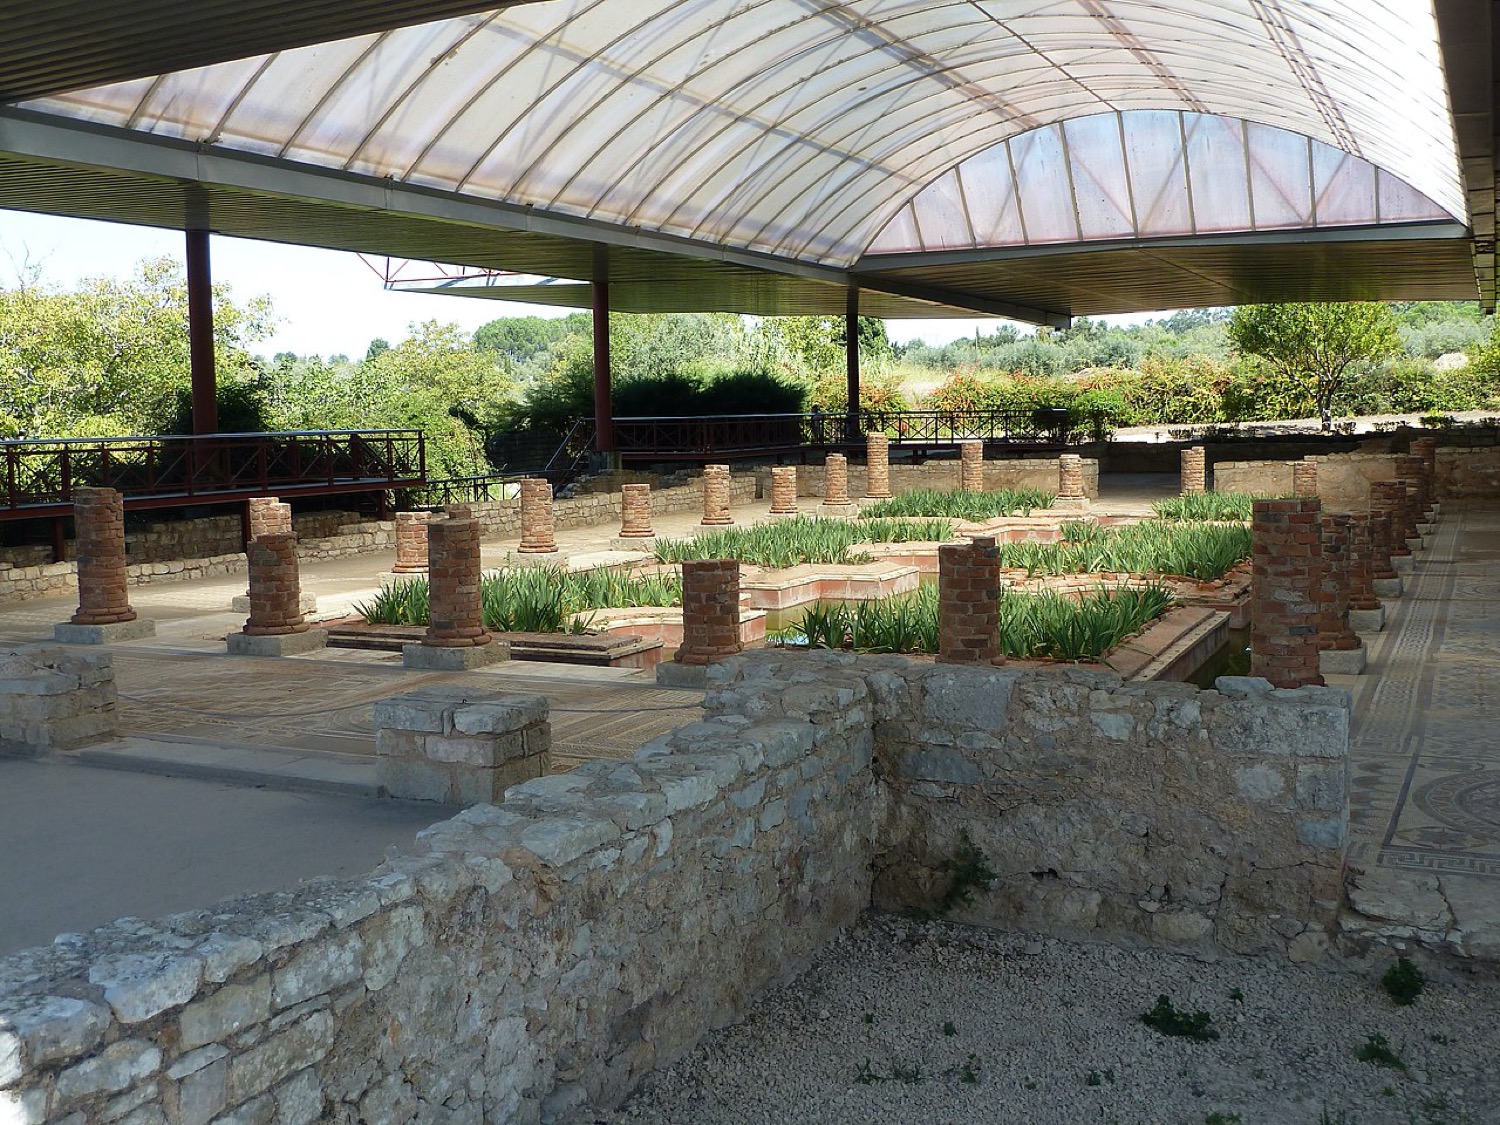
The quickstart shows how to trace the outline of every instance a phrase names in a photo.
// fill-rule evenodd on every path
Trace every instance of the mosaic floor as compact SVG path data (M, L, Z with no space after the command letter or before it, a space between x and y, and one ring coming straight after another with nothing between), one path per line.
M1500 879L1500 730L1497 726L1496 690L1500 680L1500 513L1445 512L1431 549L1423 554L1383 633L1371 647L1371 665L1361 685L1352 740L1351 858L1378 867Z

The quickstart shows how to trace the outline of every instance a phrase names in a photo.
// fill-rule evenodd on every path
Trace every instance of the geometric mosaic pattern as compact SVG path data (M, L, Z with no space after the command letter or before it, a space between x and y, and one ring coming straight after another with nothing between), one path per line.
M1391 604L1386 628L1370 645L1370 664L1358 687L1351 743L1351 859L1375 866L1500 878L1500 516L1485 512L1444 512L1430 550L1419 554L1404 597Z

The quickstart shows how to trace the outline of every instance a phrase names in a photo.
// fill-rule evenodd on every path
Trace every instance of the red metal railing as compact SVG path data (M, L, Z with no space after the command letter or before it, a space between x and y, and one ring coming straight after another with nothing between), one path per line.
M0 520L62 514L70 507L75 486L111 487L123 492L128 508L165 507L189 502L218 503L267 493L286 497L416 487L425 481L425 448L420 430L372 430L366 431L292 432L156 437L0 441Z

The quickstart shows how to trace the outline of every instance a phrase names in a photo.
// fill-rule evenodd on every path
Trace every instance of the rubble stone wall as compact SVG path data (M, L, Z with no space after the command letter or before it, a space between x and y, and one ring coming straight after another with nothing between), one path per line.
M622 516L622 494L617 490L609 492L591 492L553 500L554 529L560 530L599 525L618 524ZM519 499L476 503L468 505L480 525L483 536L519 536L521 532ZM703 482L701 476L681 485L664 488L653 487L650 494L652 514L656 516L682 512L701 512L703 507ZM730 497L733 504L749 503L758 496L758 483L754 474L735 472L730 477Z
M1316 465L1317 495L1326 508L1341 511L1365 510L1369 503L1370 482L1395 479L1394 458L1389 454L1360 452L1319 455L1309 459ZM1293 461L1218 462L1213 469L1213 486L1216 491L1278 496L1293 495Z
M990 491L1028 486L1056 494L1059 483L1059 462L1056 456L1042 458L988 460L984 461L984 489ZM891 490L896 494L921 489L958 492L961 482L961 463L957 459L948 461L928 461L921 464L890 464L889 479ZM825 486L823 465L798 466L798 495L802 497L823 497ZM867 494L867 470L864 464L851 462L848 467L849 495L859 497ZM1085 458L1083 462L1084 494L1092 500L1098 497L1099 461ZM769 497L771 488L770 468L756 470L763 479L763 493Z
M713 668L704 718L643 746L633 761L600 760L510 789L502 805L478 805L419 834L416 846L363 878L322 880L148 923L132 919L0 961L0 1108L16 1120L77 1122L338 1121L554 1122L585 1106L616 1104L647 1072L674 1061L706 1031L734 1019L762 988L791 976L866 906L930 907L952 880L952 861L977 848L994 875L955 916L978 924L1241 950L1316 951L1337 895L1347 818L1347 695L1326 689L1273 691L1258 681L1226 681L1224 694L1177 684L1124 685L1107 671L939 667L892 657L757 652Z

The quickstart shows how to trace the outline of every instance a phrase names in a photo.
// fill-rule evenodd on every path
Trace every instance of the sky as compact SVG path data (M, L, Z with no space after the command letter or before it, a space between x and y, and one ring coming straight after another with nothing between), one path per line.
M498 316L559 316L573 310L509 303L386 291L377 275L356 254L217 236L211 240L210 254L215 283L227 283L240 301L262 294L270 297L279 322L273 337L255 346L262 354L291 353L363 357L370 341L379 337L394 345L409 336L411 326L428 320L456 323L468 333ZM0 287L13 286L30 268L39 268L42 282L67 289L83 279L105 276L128 278L142 259L168 256L181 260L185 249L182 232L0 210ZM920 338L936 345L973 334L976 328L988 332L1005 322L993 319L887 321L890 338L901 343Z

